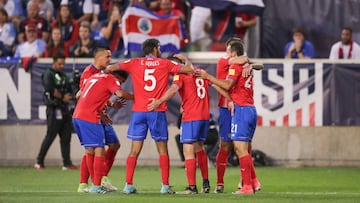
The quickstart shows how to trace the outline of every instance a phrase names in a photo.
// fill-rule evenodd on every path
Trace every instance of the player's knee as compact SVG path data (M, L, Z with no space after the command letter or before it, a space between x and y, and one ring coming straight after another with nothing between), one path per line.
M114 151L118 151L121 145L119 144L121 143L112 143L114 144L110 144L108 145L109 149L113 150Z

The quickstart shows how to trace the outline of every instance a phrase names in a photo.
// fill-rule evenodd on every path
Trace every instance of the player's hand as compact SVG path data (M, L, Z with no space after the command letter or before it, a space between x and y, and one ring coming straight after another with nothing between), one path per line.
M234 110L235 106L234 108L234 102L233 101L229 101L228 104L228 110L230 110L231 114L231 116L234 116Z
M113 124L112 123L112 120L106 112L101 112L100 115L101 120L104 124L109 125Z
M73 98L73 97L70 93L66 93L68 94L65 94L62 100L64 101L62 102L69 103Z
M200 78L207 79L208 78L208 74L205 70L201 69L196 69L194 72L194 74L198 77L202 77Z
M252 71L252 66L248 63L247 63L243 65L242 76L242 77L246 77L245 78L251 75Z
M150 98L149 100L152 101L147 105L148 111L153 111L159 107L161 103L159 102L160 101L154 98Z
M119 109L125 106L126 104L126 99L122 98L120 98L116 99L113 103L112 102L110 106L113 108Z

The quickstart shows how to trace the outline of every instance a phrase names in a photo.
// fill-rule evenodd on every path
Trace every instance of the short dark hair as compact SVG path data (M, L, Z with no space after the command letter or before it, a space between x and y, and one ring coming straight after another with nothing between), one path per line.
M110 50L110 48L103 46L99 46L95 48L94 52L94 56L95 56L100 52Z
M292 33L294 34L297 33L301 33L305 38L305 33L304 29L300 27L297 27L293 29Z
M112 74L114 75L118 75L122 77L126 80L127 79L129 74L127 74L129 73L123 70L115 70L117 71L113 71Z
M233 42L232 44L231 42L230 48L231 52L234 52L235 51L238 57L239 56L240 56L244 54L244 47L242 43L238 42Z
M64 54L62 53L57 53L52 56L53 62L55 62L59 59L65 59L66 58Z
M151 54L154 48L156 48L160 46L160 44L159 40L158 40L154 38L152 38L145 40L142 44L142 50L145 55Z
M174 61L181 64L183 63L180 59L174 56L175 54L174 53L170 53L167 58L168 59L172 61Z
M352 32L352 28L348 27L343 27L342 30L346 30L350 31L351 34Z
M243 40L241 38L237 37L232 37L228 39L227 39L225 43L226 46L228 46L232 43L235 42L239 42L243 43Z

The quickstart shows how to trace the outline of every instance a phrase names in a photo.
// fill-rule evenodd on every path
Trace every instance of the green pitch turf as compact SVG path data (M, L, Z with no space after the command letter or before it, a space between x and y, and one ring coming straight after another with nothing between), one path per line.
M119 191L104 195L94 194L84 194L76 192L79 178L79 171L63 171L58 167L50 167L41 171L37 171L31 167L0 167L0 203L16 202L27 203L39 202L53 203L60 202L69 203L74 202L78 203L89 202L124 203L128 202L145 203L184 203L188 202L205 203L250 202L289 202L293 203L298 202L360 202L360 168L292 168L270 167L257 167L257 173L263 187L261 191L252 196L248 196L232 195L231 192L235 190L239 180L239 171L238 167L231 167L227 169L225 179L225 194L215 194L212 192L215 185L215 168L210 168L209 175L212 188L210 194L186 195L160 195L160 172L157 167L138 167L135 172L134 184L140 194L126 195L121 193L124 183L125 167L114 167L110 174L110 178L113 184L119 188ZM186 185L186 179L184 169L179 167L172 167L170 181L175 191L181 191ZM201 189L200 171L197 175L198 181L198 188Z

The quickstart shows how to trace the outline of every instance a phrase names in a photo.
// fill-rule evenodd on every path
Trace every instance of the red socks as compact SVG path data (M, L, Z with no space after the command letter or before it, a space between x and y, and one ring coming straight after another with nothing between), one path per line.
M224 183L224 176L228 160L228 156L229 152L221 149L220 148L216 158L216 162L217 180L217 184L219 185L223 185Z
M86 154L86 159L88 171L92 180L93 183L94 179L94 154Z
M114 162L116 154L117 154L117 150L115 151L111 149L107 149L105 157L105 176L108 176L108 174Z
M126 182L127 184L132 185L133 183L133 177L135 170L137 162L137 157L130 157L130 155L127 159L126 164Z
M94 168L93 166L94 171L94 175L93 184L96 186L100 186L101 184L101 180L104 173L105 168L104 170L105 157L103 156L95 156L94 159Z
M87 185L89 176L90 175L87 164L87 156L85 155L83 155L82 158L80 165L80 183L86 183Z
M198 152L197 151L196 156L197 162L201 172L203 180L204 179L208 179L208 158L206 152L203 150L202 150Z
M161 170L162 184L165 185L169 185L169 181L170 165L169 156L167 155L160 155L159 158L159 165Z
M188 181L188 185L191 186L195 186L196 184L196 160L194 159L188 159L186 160L185 161L185 166L186 174Z
M239 158L240 167L240 171L243 183L245 184L243 185L252 185L251 174L251 155L247 155Z

